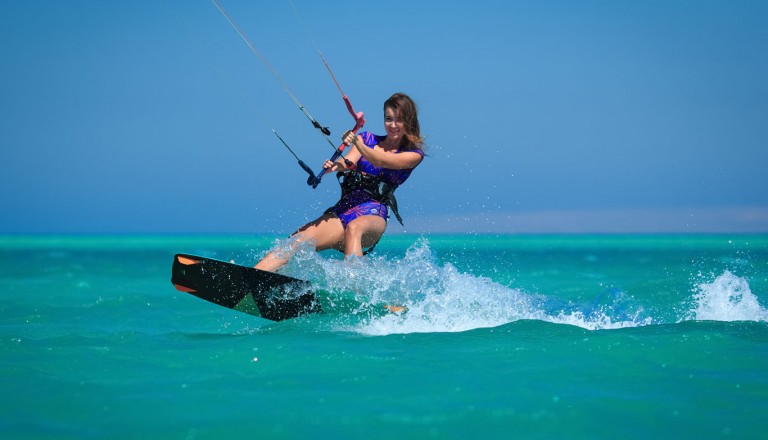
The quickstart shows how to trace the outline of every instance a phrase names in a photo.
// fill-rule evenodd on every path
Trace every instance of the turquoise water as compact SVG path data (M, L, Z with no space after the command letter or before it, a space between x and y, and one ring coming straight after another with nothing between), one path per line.
M173 253L185 252L251 264L275 242L274 236L37 237L0 237L0 432L3 438L490 438L765 438L768 387L768 236L660 236L388 236L365 261L342 261L338 253L300 253L285 272L310 280L321 293L325 313L277 323L218 307L173 289L169 281ZM400 314L384 313L381 304L402 304L409 310Z

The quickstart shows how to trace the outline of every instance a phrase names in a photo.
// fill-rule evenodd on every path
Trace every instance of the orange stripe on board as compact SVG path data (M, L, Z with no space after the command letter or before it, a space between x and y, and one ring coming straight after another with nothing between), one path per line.
M176 284L174 284L174 286L177 290L188 293L194 293L197 291L194 289L188 288L188 287Z
M185 265L189 265L198 264L199 262L200 261L196 260L180 256L177 256L177 261L180 263Z

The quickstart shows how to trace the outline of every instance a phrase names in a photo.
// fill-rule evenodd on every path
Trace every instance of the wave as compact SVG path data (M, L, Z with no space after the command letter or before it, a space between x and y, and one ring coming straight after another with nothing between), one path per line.
M291 270L314 274L312 281L323 293L324 308L334 314L335 330L350 331L367 335L379 335L432 332L457 332L498 326L521 320L535 320L575 326L590 330L618 329L692 320L737 321L768 321L768 311L759 304L746 279L725 271L711 281L697 284L677 307L678 315L671 319L652 312L635 297L619 289L608 289L587 302L576 302L500 284L489 278L460 272L450 262L440 263L430 248L427 239L422 238L409 248L402 259L371 257L341 261L320 258L315 252L299 252ZM388 312L385 306L403 307L404 312Z
M760 305L757 298L751 291L747 280L726 270L726 271L711 282L698 284L693 297L693 305L685 319L692 320L739 321L768 321L768 311Z

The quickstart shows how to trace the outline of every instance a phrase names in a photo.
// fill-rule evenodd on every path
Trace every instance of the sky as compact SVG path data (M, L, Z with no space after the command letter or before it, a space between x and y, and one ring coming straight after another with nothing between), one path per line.
M397 193L405 228L391 220L389 233L549 233L768 232L768 1L685 0L393 1L382 2L293 0L300 17L288 1L218 0L306 109L331 130L334 142L354 124L316 49L320 49L356 110L366 112L368 130L383 134L383 102L394 92L406 92L416 101L428 156ZM260 59L255 56L209 0L0 1L0 234L77 233L289 233L336 202L340 189L331 175L315 190L305 184L306 174L272 133L275 128L302 160L316 169L333 153Z

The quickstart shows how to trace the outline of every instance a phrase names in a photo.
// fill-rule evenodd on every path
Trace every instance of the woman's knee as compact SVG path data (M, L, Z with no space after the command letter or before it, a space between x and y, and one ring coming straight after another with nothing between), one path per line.
M346 225L345 232L345 237L360 237L367 232L376 229L375 223L370 220L373 220L363 217L358 217Z
M370 216L370 218L364 217L359 217L348 224L345 230L345 240L361 240L368 241L373 240L377 241L383 234L386 228L386 222L382 219L378 217L374 217Z
M363 222L358 221L359 218L350 222L345 226L344 231L346 238L353 237L361 235L364 228Z

